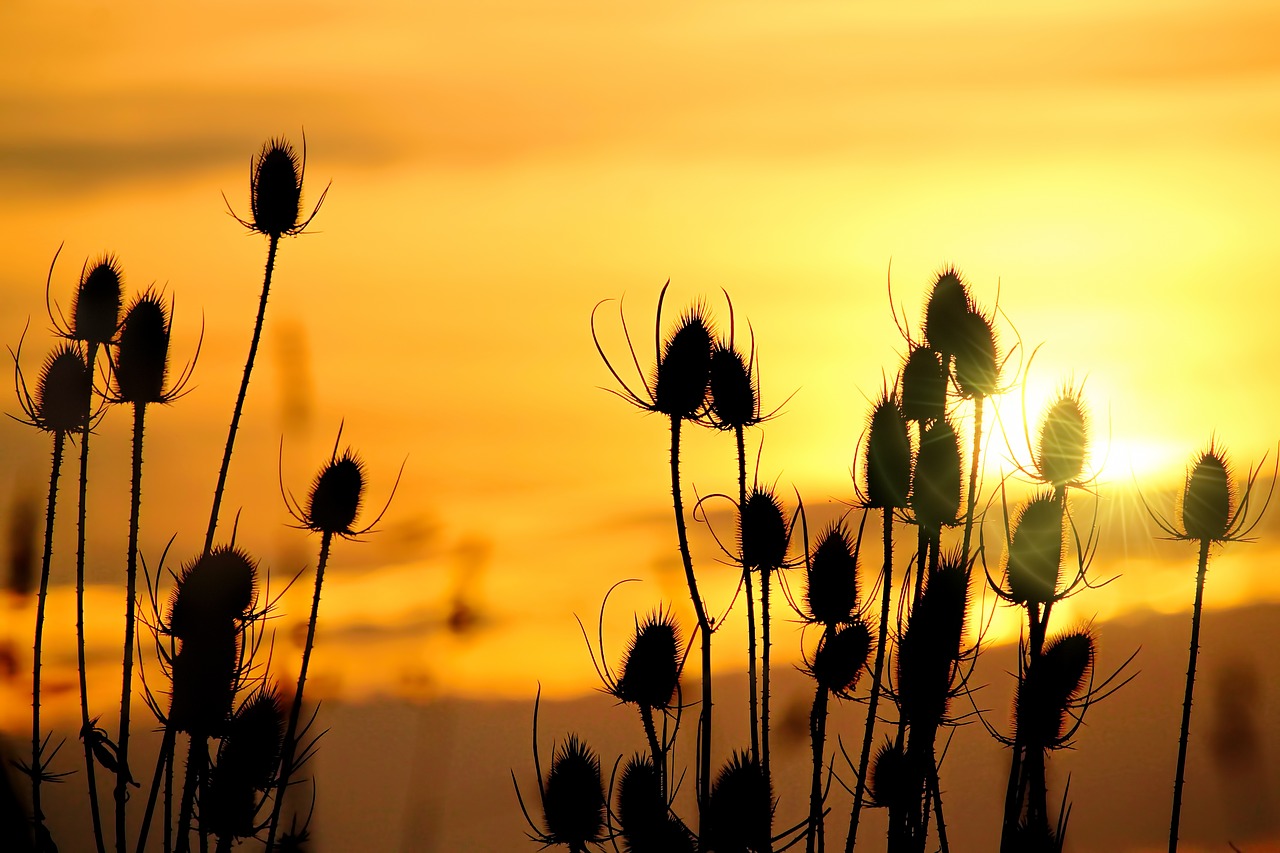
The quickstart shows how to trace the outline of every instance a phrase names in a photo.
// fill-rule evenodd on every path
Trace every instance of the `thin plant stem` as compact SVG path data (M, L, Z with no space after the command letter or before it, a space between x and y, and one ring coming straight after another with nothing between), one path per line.
M949 853L949 845L943 811L943 807L940 789L940 785L936 754L931 756L931 775L930 782L932 789L934 808L937 823L940 853Z
M292 700L274 799L266 850L270 852L274 849L284 798L294 767L297 732L309 663L313 647L324 574L330 551L332 532L326 531L322 533L320 552L317 567L312 604L297 686Z
M85 645L84 604L86 540L87 467L91 419L85 422L81 435L77 531L76 588L78 676L79 682L81 713L81 732L85 756L87 785L97 853L105 853L105 846L96 781L96 763L93 755L90 732L92 728L88 707L87 671ZM90 341L86 361L92 373L96 357L97 343Z
M131 507L128 547L126 585L127 583L120 721L117 757L118 763L115 791L115 836L117 853L126 853L126 808L128 784L131 779L128 761L134 642L136 588L143 438L146 402L136 402L134 406Z
M761 690L761 734L760 732L763 777L771 785L769 732L770 686L770 624L769 613L771 568L764 565L761 570L761 615L762 637L761 660L762 679Z
M157 758L157 764L150 789L136 848L137 853L144 853L162 776L171 766L168 760L172 754L176 733L172 725L166 725L162 743ZM166 831L164 846L165 851L172 850L171 839L168 834L168 823L171 807L167 804L165 817ZM166 786L166 802L172 797L170 791Z
M215 491L204 548L205 554L211 550L216 528L234 443L252 370L260 340L280 234L269 234L269 247L258 311L251 343L230 425Z
M825 849L823 836L824 824L822 813L823 798L821 780L827 711L827 692L825 687L819 683L816 690L810 717L810 726L812 757L809 824L807 834L806 853L820 853ZM829 625L824 631L824 641L832 634Z
M760 760L759 730L760 726L758 695L757 651L753 585L750 571L743 560L743 579L746 595L747 617L748 621L749 671L749 704L751 724L750 740L752 758ZM739 522L741 527L746 503L746 470L744 428L739 424L735 429L738 464L738 494Z
M1170 828L1169 851L1173 853L1177 851L1186 755L1187 751L1195 673L1198 655L1200 626L1207 561L1211 539L1201 539L1198 563L1196 590L1194 605L1187 677L1184 698Z
M962 554L966 567L969 563L971 536L975 512L977 484L979 469L982 429L983 403L984 397L980 395L974 397L974 430L971 466L969 480L965 523L963 539Z
M666 801L667 795L667 780L665 751L659 741L653 719L653 708L646 704L641 704L639 708L645 733L652 753L656 769L658 773L660 790L663 800Z
M206 771L208 760L207 738L192 734L189 739L188 755L176 842L177 853L190 853L190 837L196 790Z
M41 671L43 630L51 561L57 488L64 452L66 432L58 429L54 434L51 471L47 505L45 533L37 605L33 654L32 695L32 810L38 837L44 836L44 817L41 804L41 783L44 769L40 719Z
M845 847L846 853L852 853L855 845L860 815L866 790L867 774L876 719L877 707L882 684L891 596L892 574L892 508L886 507L882 509L883 521L884 562L882 572L883 585L881 615L871 691L858 771L858 776L850 822L850 827Z

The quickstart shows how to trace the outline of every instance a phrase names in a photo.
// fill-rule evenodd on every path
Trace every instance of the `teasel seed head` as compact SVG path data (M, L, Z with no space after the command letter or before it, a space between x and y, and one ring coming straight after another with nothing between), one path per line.
M275 780L285 732L284 712L275 691L260 691L240 706L228 723L219 747L217 761L210 774L207 797L202 800L202 821L213 834L220 836L248 837L256 833L255 819L260 793L269 789Z
M902 369L902 407L904 415L908 420L920 423L942 419L945 415L946 393L946 375L938 351L922 346L912 350Z
M766 487L755 486L751 491L741 512L739 533L742 559L747 568L753 570L772 571L780 568L785 564L789 538L787 522L781 502L773 492Z
M910 776L908 772L908 758L900 747L886 739L873 758L867 786L871 804L877 807L888 808L903 800Z
M953 427L943 418L932 422L923 430L914 468L911 498L911 505L917 524L936 534L942 527L957 523L961 501L962 463L959 442Z
M696 302L681 318L676 329L664 344L653 384L654 409L673 418L694 419L705 409L710 376L713 335L703 306Z
M82 271L71 313L71 337L77 340L103 345L112 341L119 327L123 288L121 267L118 260L112 254L104 254L91 265L87 265Z
M1087 684L1094 665L1095 641L1089 629L1079 629L1048 640L1040 657L1030 664L1018 685L1015 708L1015 723L1020 741L1040 747L1055 748L1063 744L1068 708L1080 698Z
M705 825L708 848L718 851L764 851L769 849L772 831L773 802L771 784L765 777L760 763L744 751L735 753L721 770L712 787Z
M623 849L630 853L694 853L693 839L687 828L671 814L662 796L659 775L651 757L637 754L628 760L620 777L618 789L618 819L623 839Z
M251 207L253 228L263 234L278 236L295 233L301 216L302 164L291 144L283 139L272 139L265 144L253 162L251 182Z
M814 622L830 625L847 622L858 606L857 564L854 546L843 523L835 523L821 534L811 556L807 572L807 589L806 602L810 617Z
M867 665L874 642L869 626L860 621L854 621L827 632L819 644L809 668L817 683L832 694L845 696L854 689L863 670Z
M924 589L911 614L899 644L897 662L897 681L898 703L903 717L911 723L934 727L940 725L948 709L955 665L959 660L968 611L968 575L961 555L955 552L944 559L936 572L930 575Z
M172 683L169 722L175 729L199 737L219 736L224 732L230 716L237 685L240 633L233 621L209 622L202 625L199 631L183 638L181 647L172 662Z
M29 415L33 424L50 432L80 432L90 419L91 376L84 356L75 344L65 343L56 347L46 360L39 375L35 397Z
M907 425L896 397L886 394L875 404L870 418L864 464L864 495L867 507L889 509L907 507L910 490L912 451Z
M115 397L122 402L139 404L164 402L168 362L170 327L168 308L157 293L149 289L134 300L127 312L120 330L120 337L114 360Z
M659 611L652 614L637 626L624 658L621 676L617 680L615 694L621 701L653 709L665 709L669 707L678 685L681 651L679 628L670 612Z
M179 574L171 597L167 632L183 640L191 639L213 626L217 629L247 617L256 600L257 564L244 552L234 547L220 546L200 556L183 568Z
M364 484L364 463L348 448L341 454L325 465L315 479L308 499L305 516L306 526L317 532L339 535L353 535L352 527L361 506Z
M572 733L565 743L555 750L543 792L544 817L549 843L567 844L571 849L584 849L585 844L599 840L603 828L606 802L599 760L595 753Z
M964 398L988 397L994 395L998 389L999 365L995 335L990 321L977 311L970 311L960 318L956 331L955 375L957 387Z
M1228 537L1234 510L1235 495L1231 483L1231 471L1225 454L1211 443L1209 449L1198 454L1186 479L1182 500L1182 524L1187 538L1196 540L1220 541Z
M718 428L727 429L748 427L760 421L759 399L756 381L743 355L735 349L719 342L713 349L710 360L709 375L709 413L711 423Z
M1064 552L1065 531L1063 505L1050 490L1033 496L1023 507L1015 523L1007 557L1008 594L1013 601L1020 604L1031 603L1043 604L1053 600L1056 594Z
M1083 475L1087 452L1088 434L1088 419L1079 392L1068 388L1059 394L1046 410L1040 429L1035 461L1040 476L1047 483L1057 488L1079 482Z
M929 347L941 354L943 366L948 365L951 356L958 352L961 344L958 336L962 317L969 312L971 304L967 286L954 266L949 266L937 275L927 300L924 324L924 334Z

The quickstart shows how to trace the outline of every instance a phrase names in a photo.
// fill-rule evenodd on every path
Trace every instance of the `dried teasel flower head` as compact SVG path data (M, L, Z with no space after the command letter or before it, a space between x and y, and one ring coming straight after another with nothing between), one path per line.
M870 629L866 624L860 621L854 621L826 633L820 642L809 669L818 684L834 695L846 696L855 688L862 671L866 668L874 642Z
M710 850L741 851L768 851L772 833L773 802L771 784L765 776L760 763L745 752L736 752L721 770L712 787L705 822L705 832Z
M711 354L709 373L709 415L711 424L721 429L743 428L756 424L761 420L757 381L744 355L731 346L722 342L715 345Z
M788 526L781 502L771 489L756 485L748 495L740 515L739 532L742 560L747 568L753 570L771 571L779 569L785 565L789 536Z
M940 725L948 709L955 666L960 659L969 601L968 576L962 554L956 553L945 557L937 571L930 574L927 583L910 616L899 645L897 661L897 682L898 702L903 718L911 723L931 727Z
M678 626L670 612L658 611L649 615L643 623L638 623L625 655L621 673L612 692L622 701L653 709L665 709L669 707L677 688L680 671L681 641Z
M992 396L998 391L999 373L998 349L994 330L990 320L976 310L971 310L960 317L956 329L955 374L956 384L961 395L967 399Z
M239 631L231 621L223 622L211 621L201 625L200 630L183 637L181 647L172 662L172 684L169 723L174 729L199 737L221 736L228 723L237 686L239 665Z
M298 226L301 213L301 197L304 165L288 141L278 138L267 141L253 162L251 184L251 209L254 229L265 235L277 236L293 233Z
M1042 420L1034 459L1038 473L1045 482L1057 488L1080 482L1086 464L1089 429L1087 413L1079 390L1068 387L1062 390L1046 410Z
M83 354L74 343L63 343L54 349L43 364L38 378L34 400L28 396L15 358L15 369L21 405L28 418L26 422L46 431L57 433L79 432L90 420L91 376Z
M112 341L119 326L122 303L123 279L120 263L113 254L102 254L91 266L87 262L82 271L71 311L70 338L94 344L106 344Z
M912 350L902 369L902 407L904 415L908 420L920 423L942 419L945 415L946 393L947 389L946 374L939 353L931 348L920 346Z
M623 849L629 853L694 853L694 843L692 835L670 811L662 795L660 776L650 756L636 754L626 762L619 780L617 799L617 815L623 841Z
M948 365L951 356L957 353L961 345L959 337L961 318L970 311L971 302L966 284L954 266L949 266L936 276L927 301L924 322L924 334L929 347L941 354L943 366Z
M1015 704L1015 723L1020 741L1040 747L1054 748L1061 745L1067 736L1065 728L1068 709L1082 697L1094 665L1095 641L1089 629L1079 629L1048 640L1040 657L1030 664L1018 686Z
M865 505L872 508L892 509L907 507L911 481L912 448L906 422L896 397L885 392L873 408L868 426L863 471L864 479L863 488Z
M193 638L207 630L216 630L248 617L257 597L257 563L244 552L234 547L221 546L201 555L182 569L178 576L171 598L166 631L185 641Z
M202 799L202 822L214 835L244 838L256 834L255 818L260 801L259 793L270 789L275 779L285 733L285 716L280 702L274 691L259 691L239 708L228 722L219 747L217 761L210 774L207 793Z
M867 788L870 795L870 804L877 807L889 808L902 801L907 791L910 774L908 770L908 759L901 747L886 739L885 743L878 749L873 759Z
M713 334L704 306L696 302L681 317L676 329L664 343L652 384L653 408L657 411L672 417L686 419L696 418L705 408L710 377Z
M307 527L317 532L339 535L350 535L354 533L352 527L360 509L365 481L363 462L348 448L339 456L333 457L321 470L314 481L307 503L304 517Z
M543 807L548 843L566 844L571 850L584 850L586 844L600 839L605 822L604 816L606 801L599 760L595 753L572 733L565 743L555 750L543 791Z
M1051 491L1044 491L1032 497L1023 507L1016 521L1008 548L1007 563L1007 595L1017 604L1033 603L1042 604L1055 600L1064 553L1065 525L1063 505Z
M115 398L122 402L138 404L166 402L165 384L167 376L170 335L169 309L156 291L149 289L134 300L127 311L120 332L120 336L113 363Z
M855 548L848 531L842 523L837 522L820 535L812 553L807 570L807 587L806 602L810 618L815 622L830 625L847 622L858 606L857 561Z
M1211 443L1208 449L1198 454L1187 476L1182 497L1182 523L1186 538L1204 541L1220 541L1228 538L1231 529L1235 503L1235 496L1231 481L1231 471L1225 454Z
M960 511L961 497L962 465L959 442L953 427L943 418L932 422L923 430L914 468L911 497L911 505L917 524L936 534L942 527L956 523Z

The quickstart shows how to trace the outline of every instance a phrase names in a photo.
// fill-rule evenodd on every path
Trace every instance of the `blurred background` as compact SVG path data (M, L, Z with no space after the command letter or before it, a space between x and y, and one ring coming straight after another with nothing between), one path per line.
M307 234L283 240L220 527L263 561L276 588L315 562L318 542L290 526L281 490L301 499L339 436L367 462L366 522L392 502L367 542L337 542L326 582L310 695L326 697L318 818L335 850L369 826L331 816L342 791L365 789L386 815L388 849L509 849L522 839L507 767L532 786L528 728L532 699L581 704L598 684L573 615L594 629L605 591L627 577L605 615L606 649L620 650L634 615L666 602L691 625L670 518L666 422L622 403L591 338L592 309L601 348L637 388L624 323L643 371L652 364L657 292L670 279L663 329L699 298L725 329L731 300L738 336L755 335L765 410L780 410L749 443L764 481L823 521L850 509L858 444L872 400L895 374L935 273L954 263L997 322L1011 385L987 427L986 496L1027 457L1025 427L1063 385L1082 389L1092 415L1102 578L1117 581L1073 599L1060 618L1133 628L1116 661L1147 641L1137 624L1168 625L1169 678L1142 676L1173 699L1150 712L1172 728L1130 741L1150 776L1089 779L1092 730L1083 737L1072 792L1149 788L1152 832L1115 836L1111 850L1160 846L1194 577L1193 549L1156 541L1140 497L1168 516L1191 456L1213 441L1227 448L1240 479L1262 461L1267 490L1280 431L1276 333L1280 162L1280 11L1263 2L983 3L711 2L223 3L211 8L18 0L0 7L0 234L0 333L30 380L53 343L45 300L66 312L82 265L108 251L119 257L130 295L153 283L175 300L173 359L181 365L203 340L190 394L148 417L140 544L148 566L179 566L198 552L261 284L266 244L228 214L247 215L250 160L270 136L306 144L305 206L329 192ZM100 425L90 469L90 594L98 708L111 709L128 513L129 416L110 410ZM49 472L49 438L8 418L0 426L0 499L10 554L37 540ZM1257 614L1258 631L1273 631L1279 516L1271 514L1252 543L1215 552L1206 599L1210 611ZM0 729L28 727L32 602L20 576L0 609ZM1250 661L1271 633L1203 662L1205 698L1221 676L1229 720L1276 715L1275 670ZM735 578L714 541L733 539L729 501L709 497L695 548L713 611L729 606ZM734 490L732 439L690 435L684 463L688 495ZM1265 837L1277 824L1230 816L1226 794L1183 823L1206 839ZM74 634L49 635L50 712L72 724ZM310 574L281 600L276 663L283 678L297 663ZM53 624L71 625L74 526L64 523L54 549ZM467 811L446 798L471 790L489 841L445 825ZM799 630L774 636L781 667L801 660ZM746 656L727 640L715 663L732 679ZM470 739L488 750L445 759L431 750ZM979 729L973 747L997 767L1004 756ZM1015 665L1007 646L991 653L993 680ZM1016 640L1015 620L993 620L991 641ZM1081 804L1072 825L1098 822Z

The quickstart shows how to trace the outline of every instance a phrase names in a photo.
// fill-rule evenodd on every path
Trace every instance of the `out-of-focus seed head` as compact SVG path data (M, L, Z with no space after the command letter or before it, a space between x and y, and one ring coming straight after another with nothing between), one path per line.
M360 508L365 480L363 462L348 448L342 454L325 465L315 479L308 499L305 516L306 526L317 532L339 535L349 535L353 533L352 527Z
M870 419L864 464L864 491L867 507L889 509L907 507L910 492L912 451L907 425L896 397L885 394L874 406Z
M857 565L854 546L847 530L842 523L836 523L821 534L811 556L807 572L807 590L806 601L810 617L815 622L830 625L847 622L858 605Z
M1015 708L1015 722L1019 738L1038 747L1057 747L1064 740L1068 707L1079 699L1085 689L1094 665L1095 643L1093 636L1087 629L1080 629L1052 639L1045 645L1042 655L1029 666L1018 687Z
M832 633L825 634L816 651L810 669L818 684L833 694L843 696L855 688L858 680L869 659L871 650L874 644L870 629L865 623L857 621L841 626Z
M938 352L927 347L915 347L909 356L902 369L902 407L904 415L908 420L920 423L942 419L945 415L946 393L946 374Z
M970 301L967 286L954 266L950 266L937 275L926 304L924 327L925 338L929 347L940 353L944 364L948 363L951 356L957 353L960 345L958 336L961 319L969 311Z
M781 568L785 562L788 543L788 527L781 501L767 488L756 486L747 497L746 503L741 512L739 533L743 561L748 569L770 571Z
M741 353L722 343L715 346L711 355L709 373L710 406L709 411L712 424L723 429L729 429L750 426L760 421L758 391L749 366Z
M202 823L216 836L247 837L255 833L255 818L259 801L258 793L269 789L275 780L285 732L285 720L283 710L274 692L259 692L241 706L232 717L221 740L216 764L211 771L207 794L202 800Z
M196 737L221 736L230 718L236 686L239 652L238 631L230 621L223 623L210 622L202 626L200 631L183 638L181 648L173 660L170 723L176 730L186 732Z
M901 714L911 723L931 727L940 725L948 709L955 666L959 660L968 611L968 576L961 553L949 554L930 576L923 592L915 606L899 644L897 661L898 673L897 690Z
M1183 493L1182 506L1182 522L1187 538L1198 540L1219 541L1227 537L1231 524L1235 497L1232 488L1229 464L1224 453L1211 444L1209 449L1198 455L1187 477Z
M90 418L91 376L83 354L74 344L64 344L55 348L46 360L39 375L33 408L28 414L39 428L54 432L80 432Z
M252 227L263 234L277 236L294 233L298 227L301 213L302 164L291 144L283 139L272 139L265 144L253 162L251 182Z
M170 333L168 310L158 294L149 289L133 301L125 316L114 361L115 397L126 403L158 403L165 401L165 383L167 374Z
M220 630L234 621L246 618L256 600L257 564L245 553L236 548L221 546L203 554L184 567L179 574L171 597L167 629L170 634L185 641L209 630Z
M713 335L702 304L695 304L682 316L676 329L664 344L653 384L654 409L673 418L692 419L698 416L705 408L710 376Z
M122 303L123 278L119 262L112 254L104 254L90 266L86 265L82 272L71 312L71 337L78 340L99 344L109 343L114 337L119 326Z
M970 311L960 318L957 328L955 362L956 383L961 395L966 398L987 397L994 395L998 389L999 367L996 342L993 327L988 319L976 311Z
M908 780L911 775L908 771L908 759L901 748L888 740L878 749L873 759L867 788L870 796L870 803L877 807L890 808L902 801L907 792Z
M1064 554L1064 541L1065 533L1063 507L1052 492L1042 492L1029 500L1024 506L1015 523L1007 557L1008 594L1015 603L1024 604L1029 602L1043 604L1053 600L1056 593Z
M1043 481L1055 487L1062 487L1079 481L1083 473L1086 459L1088 436L1088 420L1079 392L1068 389L1060 394L1048 407L1042 420L1035 458L1038 471Z
M585 844L599 840L603 828L606 801L599 760L595 753L574 735L570 735L566 742L556 749L544 788L543 805L547 836L551 843L567 844L571 849L583 849Z
M678 626L670 613L660 611L650 615L642 624L638 624L624 658L621 676L617 680L615 694L621 701L656 709L668 708L678 686L681 646Z
M721 770L712 787L705 823L707 845L713 851L737 851L754 853L768 850L772 833L773 800L770 782L765 777L760 763L744 752L736 752Z
M960 511L962 470L959 442L953 427L943 418L929 424L923 431L914 469L911 504L917 523L935 534L944 526L955 524Z

